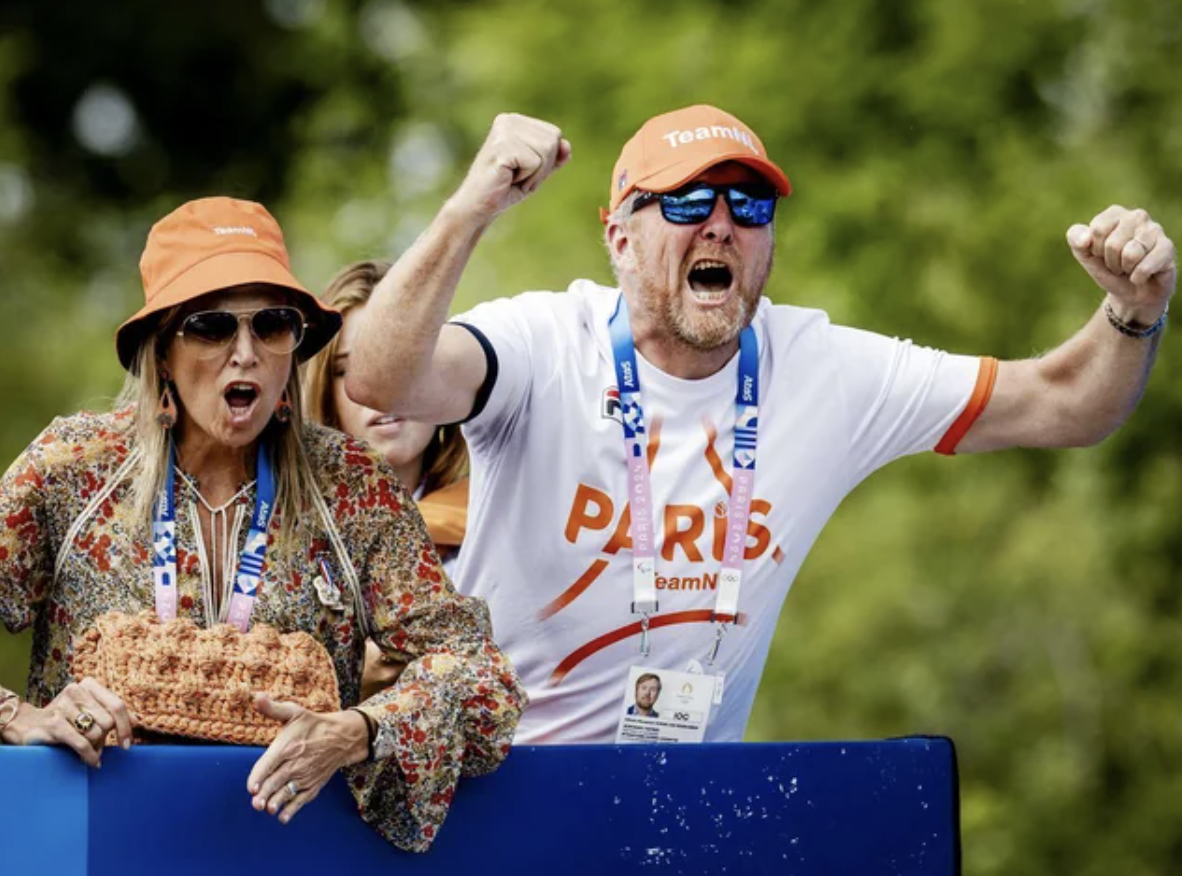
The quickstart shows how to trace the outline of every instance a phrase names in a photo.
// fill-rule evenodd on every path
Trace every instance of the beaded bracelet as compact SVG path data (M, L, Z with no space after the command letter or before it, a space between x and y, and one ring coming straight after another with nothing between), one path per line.
M1158 333L1164 326L1167 320L1169 309L1168 305L1156 321L1152 324L1145 328L1138 328L1124 322L1117 316L1109 302L1105 301L1103 307L1106 316L1111 326L1126 336L1137 339L1146 339Z

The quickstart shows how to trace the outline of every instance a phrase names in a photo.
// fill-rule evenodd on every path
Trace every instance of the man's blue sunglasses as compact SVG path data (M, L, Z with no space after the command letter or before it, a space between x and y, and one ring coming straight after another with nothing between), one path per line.
M632 203L631 214L652 203L659 202L663 217L670 223L681 225L699 224L706 221L712 213L719 194L723 196L735 224L742 227L763 227L773 221L778 197L773 188L757 184L712 185L704 183L696 183L671 192L661 193L641 191Z

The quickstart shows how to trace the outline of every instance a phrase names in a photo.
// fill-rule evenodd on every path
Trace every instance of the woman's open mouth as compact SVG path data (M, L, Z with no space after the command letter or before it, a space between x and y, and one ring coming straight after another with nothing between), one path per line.
M224 399L230 412L231 423L237 424L249 421L260 396L260 391L257 385L247 382L235 382L228 385L223 394Z

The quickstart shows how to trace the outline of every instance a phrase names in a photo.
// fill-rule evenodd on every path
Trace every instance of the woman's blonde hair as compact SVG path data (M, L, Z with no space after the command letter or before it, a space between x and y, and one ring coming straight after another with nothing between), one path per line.
M427 494L456 482L467 473L468 459L466 444L458 424L438 427L424 452L423 467L423 493ZM334 363L339 349L340 337L339 333L329 344L306 364L305 401L310 419L332 428L341 429L340 418L333 393ZM376 286L391 268L390 263L379 261L362 261L347 266L331 281L324 295L324 302L346 316L349 311L368 302ZM407 484L407 489L414 490L418 485Z
M175 307L164 313L152 331L146 335L137 353L133 369L128 374L116 403L117 408L132 407L135 413L128 428L135 431L143 456L134 476L132 491L136 520L150 526L153 503L163 488L167 471L171 434L156 421L157 408L165 384L159 366L176 331L182 307ZM294 532L303 514L314 506L313 491L317 489L302 439L305 422L301 397L298 364L294 356L286 387L291 409L290 421L283 423L272 417L259 439L271 446L276 484L276 508L285 540ZM183 405L174 388L173 397L178 407Z

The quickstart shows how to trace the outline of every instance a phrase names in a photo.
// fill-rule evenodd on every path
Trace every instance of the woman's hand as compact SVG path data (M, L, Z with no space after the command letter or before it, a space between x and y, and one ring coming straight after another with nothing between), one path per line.
M134 722L128 709L120 698L93 679L86 678L79 682L70 684L45 708L38 708L29 703L22 703L17 714L3 731L3 743L18 745L62 745L73 749L86 764L97 768L101 766L101 756L106 738L113 730L120 745L125 749L131 746Z
M339 768L363 761L368 755L369 732L365 716L355 711L344 711L326 714L315 713L292 703L274 701L264 694L255 694L255 708L264 715L284 722L285 726L255 765L248 778L247 786L255 809L277 815L282 823L287 823L307 803L316 798L322 788Z

